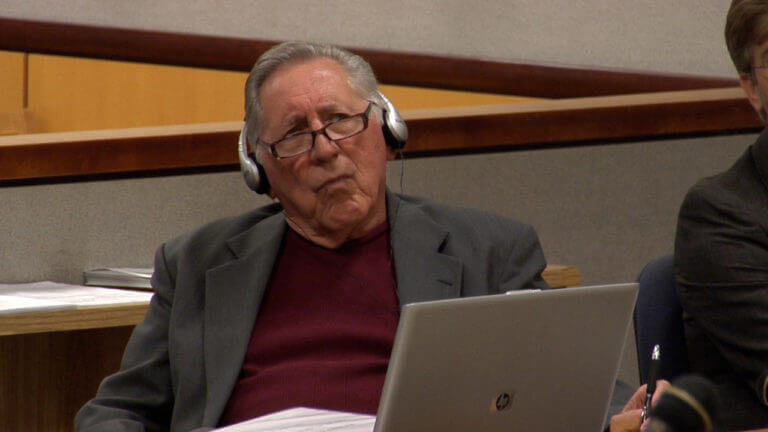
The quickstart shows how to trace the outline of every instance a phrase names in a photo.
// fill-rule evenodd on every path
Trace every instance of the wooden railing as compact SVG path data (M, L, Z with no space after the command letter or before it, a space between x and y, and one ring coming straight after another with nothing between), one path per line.
M492 92L560 99L507 105L423 110L404 112L411 134L405 153L412 157L454 153L607 143L637 139L758 131L762 125L733 79L538 65L357 49L352 49L368 59L384 83ZM0 137L0 183L54 182L88 178L236 169L235 145L240 122ZM38 22L0 18L0 49L246 71L256 57L276 42Z
M410 136L405 152L409 157L453 153L610 143L623 140L758 131L761 125L739 88L733 88L559 100L508 105L407 111L403 113L408 124ZM164 174L169 172L236 169L236 142L241 122L44 134L36 134L0 137L0 184L56 181L111 176Z

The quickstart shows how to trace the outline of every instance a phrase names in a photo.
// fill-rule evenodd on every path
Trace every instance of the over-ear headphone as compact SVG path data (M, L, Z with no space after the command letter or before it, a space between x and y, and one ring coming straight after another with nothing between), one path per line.
M247 138L247 125L245 122L239 134L238 145L238 154L241 171L248 187L259 194L267 194L270 190L270 185L263 166L256 161L249 150L249 146ZM391 148L395 150L400 150L405 146L408 136L408 131L405 122L389 99L384 94L377 90L377 93L384 106L382 107L383 114L382 129L386 144Z
M389 147L395 150L400 150L405 146L408 136L408 131L405 122L389 99L381 92L377 90L377 93L384 105L383 109L383 118L382 127L386 143Z
M251 156L248 148L247 129L247 123L245 121L241 130L238 141L238 153L240 168L246 184L249 188L259 194L267 194L270 190L270 184L263 166L256 161L255 157ZM254 147L254 152L256 151Z

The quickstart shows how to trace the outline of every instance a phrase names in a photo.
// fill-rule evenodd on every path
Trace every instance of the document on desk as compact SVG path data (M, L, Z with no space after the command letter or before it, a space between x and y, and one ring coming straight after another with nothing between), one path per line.
M55 301L17 296L0 294L0 315L5 315L18 313L42 311L50 311L70 309L76 308L76 305L66 304Z
M370 415L300 407L281 411L215 430L217 432L263 432L270 431L293 432L372 432L376 416Z
M0 284L0 315L24 312L47 311L109 306L148 304L153 294L150 292L91 287L44 281L42 282L11 284Z
M84 284L90 286L114 287L123 288L135 288L151 290L152 289L150 281L153 272L153 268L140 268L124 267L122 268L100 268L83 271L83 276Z

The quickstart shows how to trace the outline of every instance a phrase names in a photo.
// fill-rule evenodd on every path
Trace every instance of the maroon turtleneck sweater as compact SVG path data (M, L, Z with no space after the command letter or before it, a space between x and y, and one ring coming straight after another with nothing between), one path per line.
M264 294L240 375L220 421L222 426L292 407L302 406L372 414L376 413L399 317L399 311L390 245L389 228L385 222L364 238L349 241L337 249L331 250L315 245L288 229L269 283Z

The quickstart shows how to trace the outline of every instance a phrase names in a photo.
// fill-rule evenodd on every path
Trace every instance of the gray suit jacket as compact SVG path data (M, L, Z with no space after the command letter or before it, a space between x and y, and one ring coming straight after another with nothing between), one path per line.
M751 429L765 426L768 421L768 407L763 395L765 382L762 374L768 372L768 128L727 171L698 182L688 193L680 209L675 246L676 279L680 300L684 310L684 322L691 369L712 379L718 387L722 404L719 411L726 429Z
M268 281L287 226L279 205L274 204L237 217L217 221L165 244L157 251L152 282L156 292L144 322L137 326L126 348L120 371L104 380L95 398L83 406L76 419L77 431L123 431L162 430L185 431L216 426L239 374L263 293ZM547 287L540 275L546 262L533 228L508 219L477 211L446 206L420 199L388 193L387 204L399 301L401 305L412 302L499 293L507 290Z

